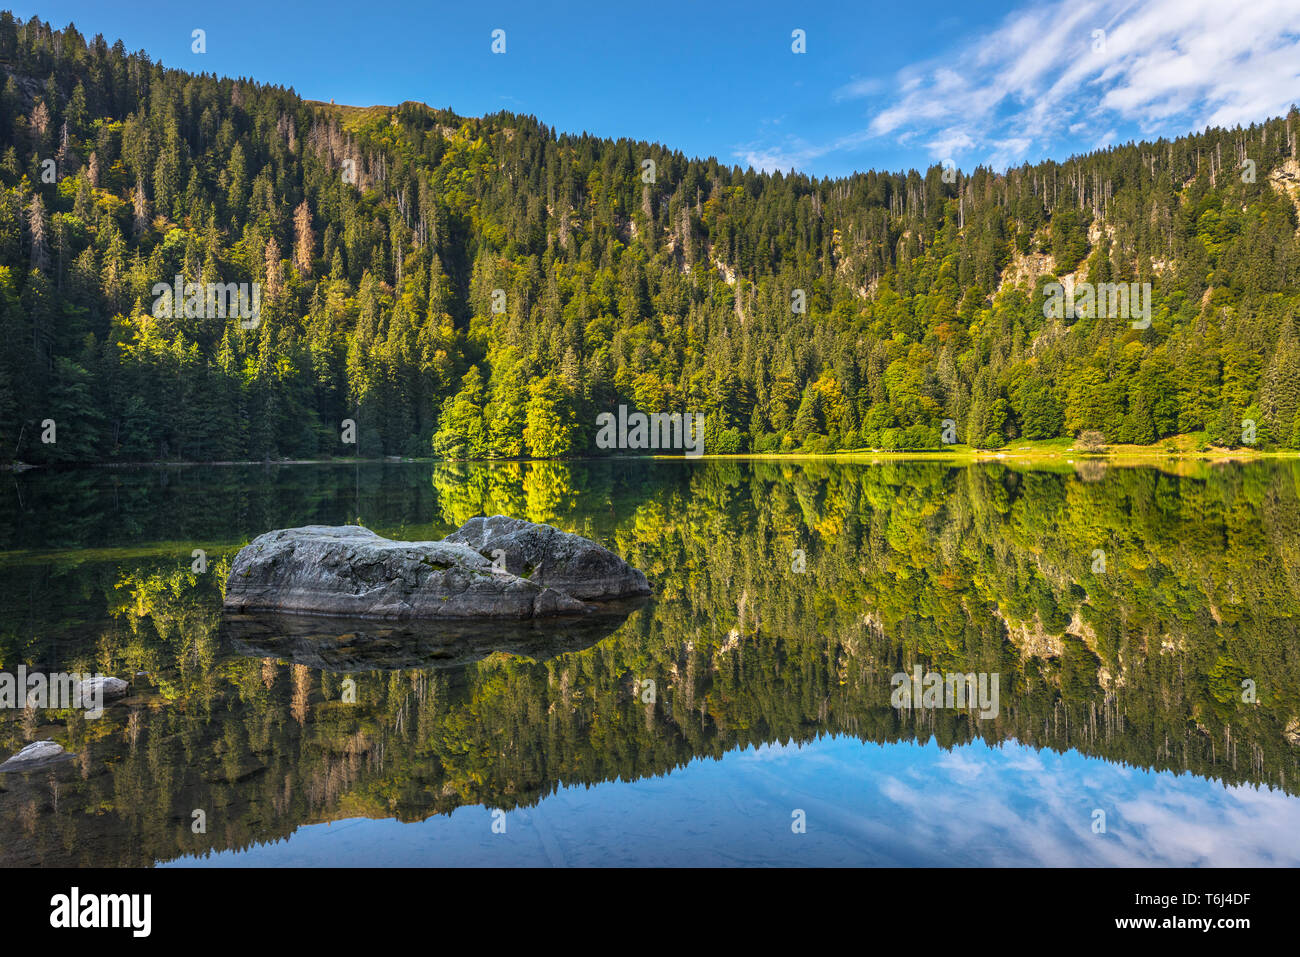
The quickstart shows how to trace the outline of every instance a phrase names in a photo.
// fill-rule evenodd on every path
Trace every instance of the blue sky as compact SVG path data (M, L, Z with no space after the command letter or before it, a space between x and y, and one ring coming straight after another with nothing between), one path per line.
M950 160L965 169L1065 157L1127 140L1173 136L1210 125L1249 125L1300 103L1300 0L1059 0L1055 2L934 4L709 2L583 3L283 2L51 2L14 5L13 12L117 39L169 66L284 84L306 97L360 105L418 100L473 116L504 109L534 115L557 130L650 140L727 163L836 176L857 170L919 168ZM492 30L506 30L506 54L491 53ZM205 29L207 53L191 52L191 32ZM792 52L792 30L806 31L806 53Z
M933 742L880 745L824 736L801 747L769 745L728 752L719 760L698 758L668 775L563 788L534 807L507 812L505 834L494 833L490 809L473 805L417 823L357 818L300 827L287 840L175 861L177 866L602 866L907 866L1296 867L1300 862L1300 799L1269 788L1234 786L1188 774L1146 771L1069 751L1038 750L1012 742L994 748L980 741L946 751ZM806 832L792 833L793 808L805 812Z

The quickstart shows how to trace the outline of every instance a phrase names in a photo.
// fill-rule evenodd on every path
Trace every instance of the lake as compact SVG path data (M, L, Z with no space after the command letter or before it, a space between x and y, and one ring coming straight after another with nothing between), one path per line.
M130 692L94 720L78 710L0 709L0 760L36 739L56 739L72 757L39 771L0 774L0 864L176 866L405 865L1300 865L1300 466L1291 462L1123 468L1096 462L1046 467L918 462L609 459L560 463L383 463L104 469L7 474L0 510L0 671L98 672L130 679ZM236 551L271 528L359 522L390 538L438 539L474 515L499 513L550 523L599 541L647 573L654 597L619 614L437 641L382 622L325 635L235 629L221 618L221 586Z

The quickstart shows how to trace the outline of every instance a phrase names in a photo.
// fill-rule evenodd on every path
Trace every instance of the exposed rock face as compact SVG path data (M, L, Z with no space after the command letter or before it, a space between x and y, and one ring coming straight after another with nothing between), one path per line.
M562 531L552 526L497 515L470 519L443 541L464 544L490 559L497 548L503 552L507 570L544 587L553 588L580 599L594 601L647 595L651 592L644 574L607 549L583 537Z
M237 554L226 586L225 607L236 612L268 611L392 620L440 618L489 618L522 619L587 612L587 607L580 598L599 599L646 592L619 591L614 577L581 581L576 577L583 566L608 572L620 565L645 587L644 577L598 545L546 526L522 525L560 535L558 567L572 570L556 578L579 586L575 592L495 568L489 558L452 537L440 542L396 542L357 526L313 526L269 532L257 538ZM577 542L609 557L605 560L581 559ZM530 549L540 567L543 556Z
M1300 746L1300 717L1291 717L1283 732L1283 736L1288 743L1293 746Z
M0 773L26 771L42 768L70 757L62 746L53 741L44 740L28 744L16 754L0 764Z

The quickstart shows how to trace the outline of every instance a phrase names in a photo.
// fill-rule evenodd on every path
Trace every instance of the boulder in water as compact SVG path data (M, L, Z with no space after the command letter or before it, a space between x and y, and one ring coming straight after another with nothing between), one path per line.
M396 620L444 618L528 619L587 612L586 601L611 600L650 592L643 575L597 543L550 527L499 517L472 520L447 539L435 542L390 541L360 526L310 526L269 532L256 538L236 555L227 583L224 607L235 612L273 612ZM505 568L489 558L496 547L503 551Z

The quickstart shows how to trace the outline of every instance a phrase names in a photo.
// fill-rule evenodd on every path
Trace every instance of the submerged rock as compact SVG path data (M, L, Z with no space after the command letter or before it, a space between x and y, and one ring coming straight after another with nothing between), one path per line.
M27 771L44 767L71 757L59 743L43 739L27 745L16 754L0 764L0 773L8 772Z
M257 538L236 555L227 583L224 607L235 612L280 612L393 620L437 618L490 618L523 619L587 612L584 601L647 593L644 576L598 545L555 529L524 522L523 526L549 531L538 533L538 539L555 543L556 551L546 566L568 571L552 576L557 585L510 572L507 548L507 571L494 566L488 557L452 536L440 542L397 542L358 526L313 526L269 532ZM616 571L619 564L633 583L639 582L644 591L620 591ZM535 574L545 558L530 541L528 548L512 543L518 554L537 555ZM584 567L592 569L592 577L585 582L577 577Z
M498 549L503 553L506 570L545 587L553 588L579 599L597 601L648 595L650 590L644 574L604 547L588 539L547 525L497 515L470 519L443 541L466 544L488 559Z

